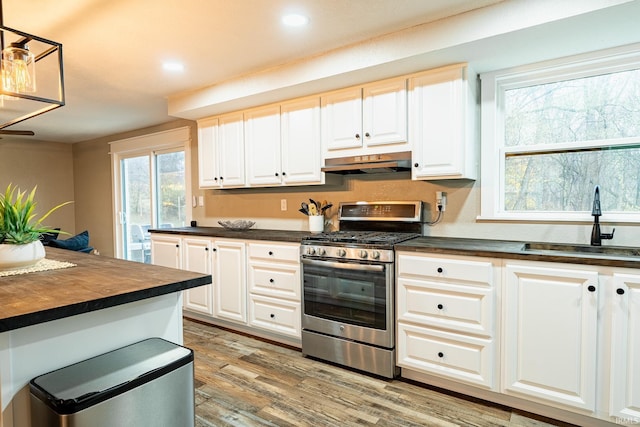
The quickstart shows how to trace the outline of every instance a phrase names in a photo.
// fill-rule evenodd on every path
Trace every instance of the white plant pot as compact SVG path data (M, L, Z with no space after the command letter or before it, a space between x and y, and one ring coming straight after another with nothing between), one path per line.
M24 268L32 266L45 257L45 250L40 240L26 244L0 244L0 270L10 270Z
M309 230L310 232L315 234L322 233L324 230L324 219L325 219L323 215L310 215L309 217L308 215L309 221Z

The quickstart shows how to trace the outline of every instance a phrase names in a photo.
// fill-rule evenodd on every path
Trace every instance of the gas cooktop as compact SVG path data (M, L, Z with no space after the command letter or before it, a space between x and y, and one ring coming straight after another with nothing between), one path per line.
M321 244L324 243L347 243L372 245L377 244L391 245L415 238L421 235L417 233L391 232L376 231L338 231L334 232L330 232L313 235L303 238L303 243Z

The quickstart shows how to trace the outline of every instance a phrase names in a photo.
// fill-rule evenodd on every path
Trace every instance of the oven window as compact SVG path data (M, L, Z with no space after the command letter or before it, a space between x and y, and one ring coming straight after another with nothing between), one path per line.
M303 268L304 286L304 314L350 324L384 330L386 329L387 284L385 271L386 267L381 271L365 271L354 269L339 269L339 268L305 264Z

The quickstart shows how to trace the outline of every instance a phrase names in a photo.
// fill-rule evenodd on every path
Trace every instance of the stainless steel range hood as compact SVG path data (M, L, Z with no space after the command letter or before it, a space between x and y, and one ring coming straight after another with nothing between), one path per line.
M326 173L343 174L384 173L404 171L409 171L411 168L411 152L401 152L395 153L367 155L346 157L340 158L326 159L325 165L321 170Z

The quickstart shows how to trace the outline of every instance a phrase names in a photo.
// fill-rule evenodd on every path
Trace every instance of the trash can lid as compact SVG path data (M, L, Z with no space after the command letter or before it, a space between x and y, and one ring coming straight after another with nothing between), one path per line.
M60 414L68 414L76 412L146 383L193 361L193 351L160 338L150 338L36 377L30 381L30 391Z

